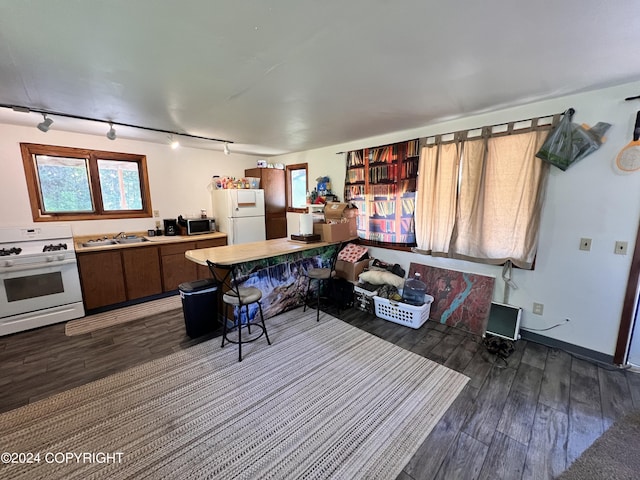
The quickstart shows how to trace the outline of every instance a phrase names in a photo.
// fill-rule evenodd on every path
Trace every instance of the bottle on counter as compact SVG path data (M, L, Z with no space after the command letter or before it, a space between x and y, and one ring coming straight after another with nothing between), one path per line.
M420 273L416 272L413 278L409 278L405 281L403 289L403 302L416 306L420 306L425 303L426 285L421 279Z

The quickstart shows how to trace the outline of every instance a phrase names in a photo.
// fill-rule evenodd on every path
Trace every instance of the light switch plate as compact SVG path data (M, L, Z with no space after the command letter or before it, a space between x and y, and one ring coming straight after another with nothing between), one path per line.
M590 251L591 247L591 243L592 239L588 238L581 238L580 240L580 244L579 249L585 251Z
M615 245L615 249L614 253L617 254L621 255L625 255L627 254L627 250L628 242L624 241L616 241Z
M533 305L533 314L540 315L544 314L543 313L544 305L540 303L534 302Z

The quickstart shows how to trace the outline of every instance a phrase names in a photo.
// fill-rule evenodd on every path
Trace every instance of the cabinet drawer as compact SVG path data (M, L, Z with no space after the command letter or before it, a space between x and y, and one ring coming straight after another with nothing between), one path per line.
M160 253L162 256L166 255L170 255L182 253L186 252L188 250L192 250L196 248L196 242L180 242L180 243L169 245L164 245L160 247Z
M219 246L223 246L227 245L227 243L226 238L219 238L215 239L211 239L198 241L196 243L196 247L197 249L217 247Z

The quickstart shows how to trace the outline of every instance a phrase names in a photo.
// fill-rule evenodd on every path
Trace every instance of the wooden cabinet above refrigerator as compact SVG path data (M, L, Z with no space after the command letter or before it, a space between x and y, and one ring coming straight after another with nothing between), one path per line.
M251 177L260 178L260 189L264 189L265 207L266 240L287 237L286 216L285 175L285 171L280 169L268 168L253 168L245 170L245 177Z

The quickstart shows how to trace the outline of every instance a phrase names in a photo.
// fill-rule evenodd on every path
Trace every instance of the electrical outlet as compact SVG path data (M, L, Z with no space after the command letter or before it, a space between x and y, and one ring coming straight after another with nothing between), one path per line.
M624 241L616 241L615 245L615 249L614 253L617 254L622 255L626 255L627 253L627 248L628 242Z
M543 304L534 302L533 305L533 314L540 315L544 314L543 313L544 306Z
M585 251L590 251L592 239L588 238L581 238L580 240L580 244L579 249Z
M153 215L156 219L157 218L160 216L159 211L160 210L153 210Z
M155 222L156 228L160 228L160 226L161 222L159 221L157 221Z

